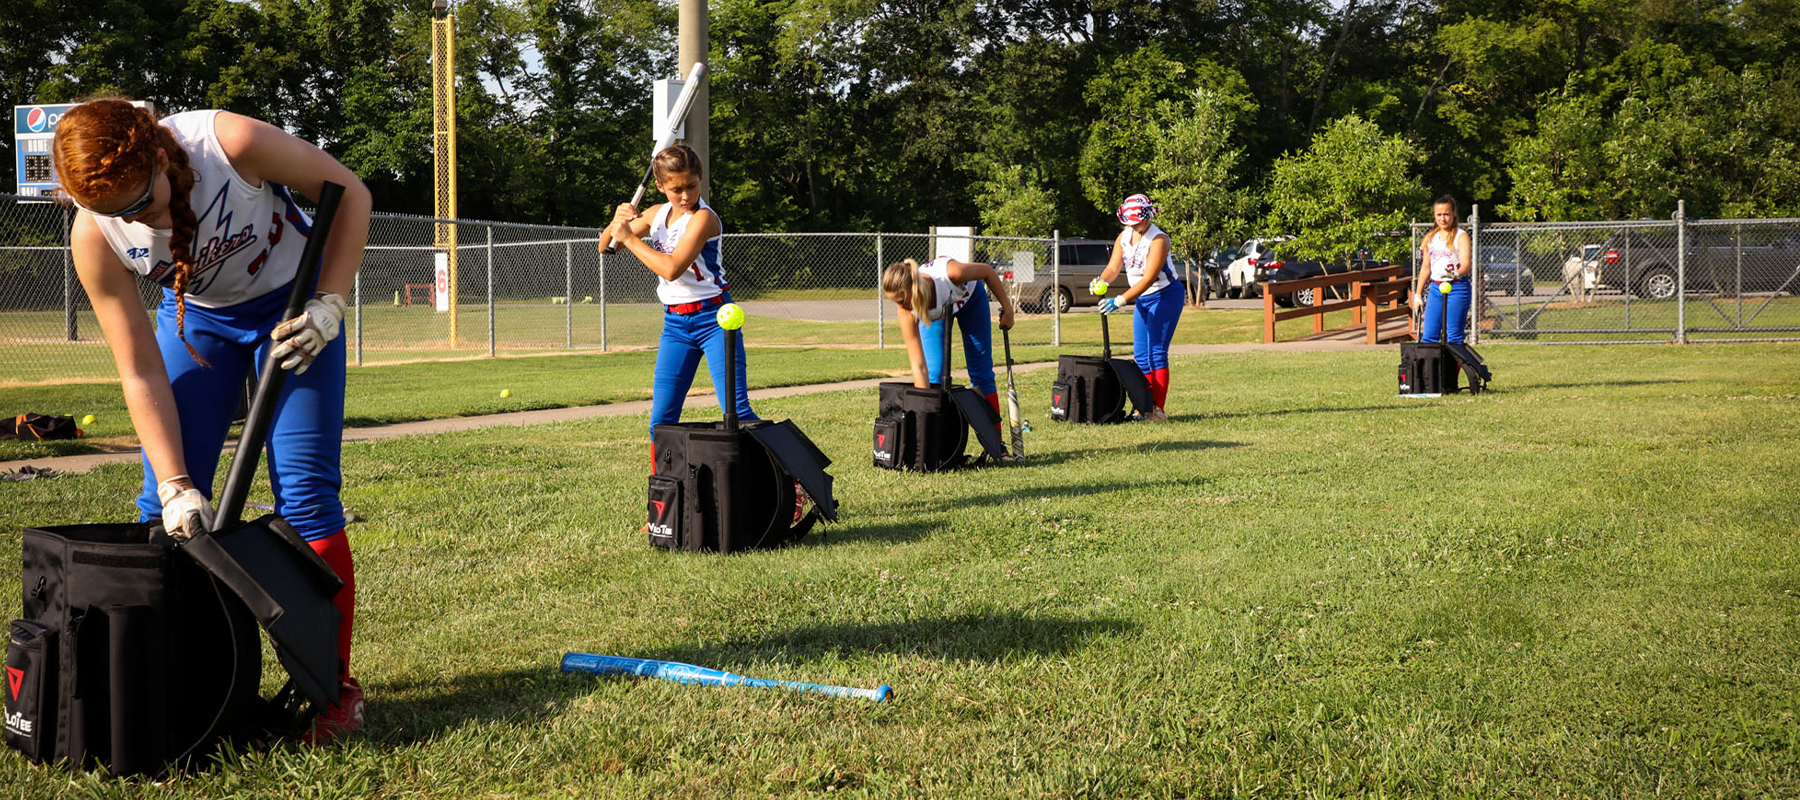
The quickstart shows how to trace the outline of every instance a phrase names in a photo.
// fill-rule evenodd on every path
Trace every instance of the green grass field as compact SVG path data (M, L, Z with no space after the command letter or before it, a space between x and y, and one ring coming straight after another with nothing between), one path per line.
M1051 372L1020 376L1033 426L1029 465L938 474L895 474L868 466L874 391L829 393L760 403L765 416L795 418L833 459L844 521L792 548L727 557L656 552L642 538L646 443L641 416L347 445L344 462L360 593L355 667L370 695L365 733L342 748L231 753L223 767L151 786L39 768L0 752L0 781L19 797L302 798L869 796L962 797L1790 797L1800 794L1800 494L1800 361L1793 346L1490 347L1495 392L1433 400L1394 398L1392 352L1213 355L1177 359L1168 426L1067 427L1044 418ZM0 483L0 560L17 558L22 526L124 519L139 478L130 465L29 483ZM890 704L558 674L566 650L683 660L759 677L896 688ZM0 570L0 595L18 596L17 572Z
M468 351L386 351L388 356L408 360L351 368L347 396L347 424L353 427L426 419L647 399L654 354L648 341L635 351L560 354L552 350L529 358L472 356ZM830 382L883 375L908 369L903 338L890 317L885 350L874 347L874 322L817 322L752 317L746 337L750 349L749 376L753 388ZM51 442L0 441L0 461L94 452L136 445L105 346L92 343L62 347L83 350L86 357L106 359L106 373L83 369L74 357L55 374L81 379L77 382L39 382L9 385L0 378L0 414L34 413L96 416L97 423L84 429L89 438ZM1058 353L1087 348L1097 353L1102 340L1098 315L1082 314L1064 317L1062 347L1051 346L1050 317L1021 316L1013 337L1015 362L1052 361ZM1260 311L1189 309L1175 341L1181 344L1213 344L1258 341L1261 335ZM1291 338L1312 330L1308 319L1281 322L1280 335ZM1130 321L1114 320L1117 349L1129 352ZM636 325L657 334L659 322L650 310L641 309ZM838 347L852 329L870 343L859 347ZM1348 324L1347 311L1330 315L1331 324ZM695 387L711 386L704 368ZM501 388L512 388L513 397L503 400L497 395ZM446 360L420 362L427 355Z

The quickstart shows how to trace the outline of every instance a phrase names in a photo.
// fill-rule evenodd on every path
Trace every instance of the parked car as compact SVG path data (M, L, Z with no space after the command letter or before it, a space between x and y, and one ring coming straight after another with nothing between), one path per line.
M1292 236L1278 236L1249 239L1237 248L1237 255L1228 265L1225 276L1226 297L1252 299L1259 296L1257 270L1273 261L1270 250L1280 243L1291 240Z
M1484 245L1479 247L1476 255L1483 292L1503 293L1510 296L1531 295L1535 288L1533 274L1521 265L1515 247Z
M1700 225L1691 227L1687 238L1686 289L1691 292L1733 295L1748 292L1800 292L1800 229L1759 226L1748 228ZM1627 291L1645 299L1664 300L1675 298L1682 265L1675 230L1620 229L1607 238L1597 259L1597 287Z
M1563 263L1561 278L1563 291L1578 299L1585 299L1591 296L1597 277L1600 258L1604 249L1601 244L1584 244L1577 253L1572 253Z
M1379 267L1388 266L1389 262L1374 258L1367 250L1361 250L1349 257L1324 261L1294 260L1284 259L1272 249L1257 269L1257 282L1262 283L1297 280ZM1316 289L1308 288L1295 292L1279 292L1274 299L1278 306L1287 307L1316 305ZM1331 287L1327 295L1334 299L1348 299L1344 287Z
M1209 298L1224 298L1226 286L1226 269L1237 253L1235 248L1215 249L1203 258L1184 260L1183 278L1186 284L1189 303L1196 303Z
M1025 282L1016 281L1010 286L1021 310L1046 314L1054 309L1066 311L1077 305L1096 306L1100 299L1089 291L1088 285L1106 269L1113 244L1112 240L1073 239L1062 241L1059 248L1060 267L1054 270L1051 264L1036 263L1032 280Z

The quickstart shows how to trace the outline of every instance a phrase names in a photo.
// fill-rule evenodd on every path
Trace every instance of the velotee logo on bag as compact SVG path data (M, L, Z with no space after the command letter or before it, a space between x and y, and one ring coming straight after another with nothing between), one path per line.
M6 669L7 684L11 700L17 703L22 685L25 671L8 665Z
M666 504L665 501L656 500L652 500L651 503L655 508L656 512L656 520L661 521L664 516Z

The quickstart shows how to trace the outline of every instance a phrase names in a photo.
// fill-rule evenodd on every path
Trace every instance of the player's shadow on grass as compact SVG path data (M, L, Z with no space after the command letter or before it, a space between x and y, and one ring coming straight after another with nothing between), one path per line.
M1006 469L1029 469L1035 466L1047 466L1060 464L1077 459L1109 454L1122 455L1145 453L1168 453L1240 447L1246 446L1243 442L1211 440L1152 440L1139 443L1104 447L1081 447L1063 450L1028 452L1026 461L1022 464L1005 466Z
M953 662L1002 662L1024 657L1058 656L1083 649L1094 639L1115 637L1135 630L1135 624L1121 619L1074 619L1008 612L871 623L854 623L815 626L740 638L703 646L669 648L643 657L691 663L737 672L752 670L761 663L792 664L865 656L885 656Z
M921 513L934 513L946 515L946 519L968 515L969 509L997 507L1007 503L1023 500L1064 498L1095 494L1163 489L1171 492L1196 490L1212 482L1211 478L1199 476L1151 480L1084 481L1076 483L1019 488L986 495L965 495L911 505L908 509Z
M1137 625L1121 619L1074 619L1006 612L884 622L811 626L759 636L747 636L704 646L609 654L689 663L755 677L832 682L804 667L810 664L867 656L969 663L997 663L1022 658L1057 656L1081 650L1096 640L1131 634ZM595 692L598 682L646 682L660 686L674 685L653 679L560 672L560 665L547 659L541 666L496 672L451 675L446 678L370 684L365 737L396 748L434 740L459 730L496 723L516 727L536 726L568 713L578 700ZM767 692L750 688L690 686L685 691ZM869 688L892 679L871 677ZM903 694L909 687L897 684L896 690ZM818 702L854 702L820 698Z

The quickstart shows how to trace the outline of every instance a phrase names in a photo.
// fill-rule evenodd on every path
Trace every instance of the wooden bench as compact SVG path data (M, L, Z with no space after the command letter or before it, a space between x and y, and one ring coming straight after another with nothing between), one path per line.
M1359 270L1289 281L1267 282L1261 284L1264 312L1263 342L1276 343L1276 322L1312 316L1314 337L1321 337L1329 333L1324 326L1324 314L1347 309L1352 312L1352 324L1331 332L1364 330L1368 344L1410 340L1416 336L1411 329L1410 284L1404 265L1392 265L1373 269ZM1286 311L1276 311L1275 295L1301 292L1312 288L1313 304ZM1326 289L1347 285L1348 299L1325 302ZM1381 331L1381 322L1402 318L1410 320L1404 330Z

